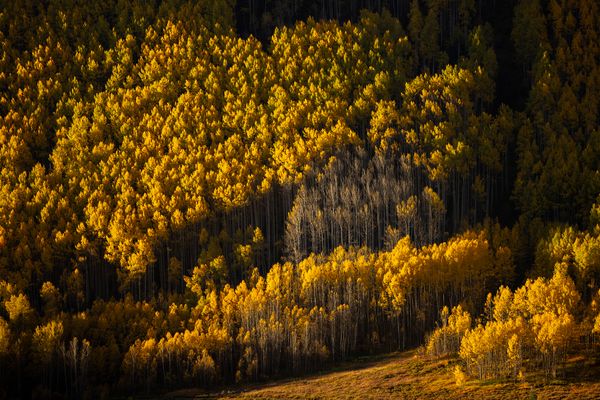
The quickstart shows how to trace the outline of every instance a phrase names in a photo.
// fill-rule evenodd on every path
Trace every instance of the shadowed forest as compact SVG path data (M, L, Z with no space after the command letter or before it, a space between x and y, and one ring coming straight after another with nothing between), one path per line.
M313 373L356 357L421 347L429 358L453 358L453 383L491 379L519 382L531 372L550 380L567 376L573 356L589 367L600 363L600 6L596 0L45 0L0 0L0 398L85 399L158 394L185 388L211 389Z

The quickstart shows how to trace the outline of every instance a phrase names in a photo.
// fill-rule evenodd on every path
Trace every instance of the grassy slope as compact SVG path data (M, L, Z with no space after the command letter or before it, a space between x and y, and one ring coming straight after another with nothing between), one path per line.
M524 382L518 383L506 381L482 381L470 380L462 387L457 387L454 380L453 369L457 362L455 359L431 359L418 355L414 351L360 360L342 365L333 371L307 377L279 381L271 383L209 394L196 391L183 391L171 394L169 398L264 399L445 399L505 399L509 400L522 399L600 399L600 368L591 366L575 359L570 362L566 370L565 378L548 382L539 374L526 374Z

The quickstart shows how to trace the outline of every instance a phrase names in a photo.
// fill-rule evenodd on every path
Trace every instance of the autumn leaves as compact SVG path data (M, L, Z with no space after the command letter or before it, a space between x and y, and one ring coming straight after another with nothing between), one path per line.
M513 292L507 287L501 286L495 295L489 293L483 318L473 328L470 314L464 312L460 306L453 308L451 315L445 307L441 314L442 325L432 333L428 342L427 349L430 354L439 355L457 352L465 363L467 372L480 379L507 377L515 379L527 369L534 370L541 367L547 375L555 377L570 351L576 347L581 336L592 335L587 320L597 317L588 313L580 324L577 320L581 298L572 280L562 272L558 272L550 279L539 278L535 280L528 280L524 285Z
M203 281L197 270L186 283L193 294L191 307L171 305L168 315L156 320L145 317L155 335L134 342L123 359L124 376L132 387L142 388L146 385L167 384L178 379L210 385L222 379L251 380L287 373L299 373L317 368L325 362L341 360L358 351L392 343L399 346L417 343L436 317L434 310L446 302L456 302L465 297L484 300L486 287L510 279L510 250L501 245L494 249L489 246L485 232L469 232L443 244L415 248L407 237L388 252L372 253L365 249L346 249L339 247L327 256L313 254L297 264L275 264L264 278L256 273L236 287L226 284L220 289ZM471 320L464 311L458 321L454 315L449 317L449 326L462 332L453 340L455 349ZM508 253L502 266L494 254ZM504 231L493 239L501 244L508 232ZM173 328L157 325L166 320L176 323Z

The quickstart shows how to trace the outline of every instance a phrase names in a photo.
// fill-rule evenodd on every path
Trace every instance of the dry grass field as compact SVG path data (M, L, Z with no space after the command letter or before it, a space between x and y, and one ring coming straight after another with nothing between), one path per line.
M276 381L263 384L228 389L218 392L208 393L191 390L171 393L166 398L265 399L403 399L504 399L508 400L525 399L600 399L600 367L592 365L576 358L570 360L563 376L559 379L548 381L540 374L526 374L521 382L505 381L487 381L469 380L461 387L457 387L453 372L457 363L457 359L432 359L420 355L415 351L411 351L370 358L365 358L341 365L331 371L305 377Z

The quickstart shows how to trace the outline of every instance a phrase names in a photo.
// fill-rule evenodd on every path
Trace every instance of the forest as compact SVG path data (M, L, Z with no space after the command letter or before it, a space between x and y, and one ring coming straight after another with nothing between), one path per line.
M188 387L212 389L310 373L362 355L422 347L429 357L459 357L455 381L496 379L519 380L529 371L538 371L550 379L562 376L567 358L576 354L592 365L600 362L600 17L600 4L593 0L0 0L0 398L85 399L156 394Z

